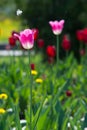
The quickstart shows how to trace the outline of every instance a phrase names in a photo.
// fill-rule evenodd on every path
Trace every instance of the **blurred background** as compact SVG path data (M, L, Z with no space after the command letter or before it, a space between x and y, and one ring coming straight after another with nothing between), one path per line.
M71 42L71 47L70 52L73 51L75 56L78 60L78 62L80 57L79 54L79 49L80 45L79 42L76 37L76 31L87 27L87 0L23 0L2 0L4 1L0 1L0 44L7 44L8 42L8 38L11 34L12 31L19 31L28 27L33 28L37 28L39 31L39 38L40 38L44 39L45 43L45 47L49 44L56 45L56 41L55 37L52 32L51 28L49 25L49 21L54 20L59 20L64 19L65 21L65 23L63 31L61 35L60 36L60 58L62 58L65 56L65 52L64 51L61 47L61 43L62 41L63 35L68 34ZM18 16L16 14L16 10L19 9L23 11L22 15ZM84 44L83 48L85 46Z

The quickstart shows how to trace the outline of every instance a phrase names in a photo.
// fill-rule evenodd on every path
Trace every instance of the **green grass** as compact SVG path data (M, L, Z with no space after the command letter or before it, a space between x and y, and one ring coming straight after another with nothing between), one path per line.
M38 73L38 74L32 77L32 112L33 110L32 117L32 126L33 130L67 130L67 124L69 121L71 125L70 130L73 130L75 126L80 130L85 129L83 128L87 126L86 124L86 120L85 119L82 123L81 118L86 116L87 110L87 79L86 81L87 73L86 68L87 68L86 64L86 60L84 60L84 63L79 65L75 59L74 58L72 54L66 59L65 60L60 62L59 66L56 66L56 64L48 64L48 62L43 62L43 58L41 54L36 52L32 55L31 56L31 63L35 63L35 69ZM7 112L3 115L2 113L0 120L0 128L3 130L7 129L8 130L12 127L16 127L21 130L20 119L22 113L23 119L27 120L26 129L29 130L30 120L30 99L29 101L30 95L30 86L29 67L28 56L22 56L20 57L1 57L0 68L0 93L5 93L8 95L8 99L4 102L0 102L0 105L7 110L8 108L12 108L14 112L9 113ZM73 93L70 97L65 94L67 90L71 91ZM36 83L36 78L40 78L44 81L41 83ZM6 118L7 120L4 119Z

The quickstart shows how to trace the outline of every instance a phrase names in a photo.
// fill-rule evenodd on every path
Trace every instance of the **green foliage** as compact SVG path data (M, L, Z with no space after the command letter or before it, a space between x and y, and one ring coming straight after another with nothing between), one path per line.
M36 67L37 72L38 70L38 75L34 76L33 75L32 90L33 94L32 95L32 113L33 111L32 120L32 130L66 130L70 127L72 130L76 127L80 130L85 128L86 127L87 99L86 95L87 91L86 82L85 78L87 75L86 71L84 74L84 69L86 70L86 62L84 59L85 64L79 65L74 58L72 54L64 61L60 62L59 66L56 66L56 64L50 65L51 64L41 62L41 60L39 54L35 55L37 54L31 56L31 62L35 63ZM20 57L10 57L1 59L2 63L0 63L0 74L1 72L0 81L0 93L5 93L8 95L8 99L4 102L0 102L2 106L6 111L6 113L2 114L0 114L0 129L4 130L8 130L13 128L15 127L19 130L21 130L25 125L27 130L29 129L30 123L30 104L29 99L30 95L30 84L29 73L28 56L24 57L24 56ZM41 84L36 83L36 79L42 77L43 81ZM69 98L66 94L67 90L71 91L72 94ZM21 118L22 119L28 121L23 124L20 123ZM13 111L8 111L9 108L13 109L11 110ZM80 120L85 117L85 120ZM43 75L45 75L45 78L43 78ZM14 58L12 63L12 58ZM70 123L70 126L67 124Z

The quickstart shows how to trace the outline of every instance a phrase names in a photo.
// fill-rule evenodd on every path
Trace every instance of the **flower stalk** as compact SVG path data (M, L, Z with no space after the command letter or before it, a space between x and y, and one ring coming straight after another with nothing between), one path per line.
M57 35L57 66L59 63L59 35Z
M62 32L64 26L64 22L66 21L62 20L59 20L61 21L54 20L56 21L50 21L49 23L52 29L53 33L53 34L57 36L57 64L58 66L59 58L59 36Z
M29 103L30 101L30 130L32 130L32 81L31 68L30 55L30 49L28 55L29 53L28 57L29 55L29 72L30 84L30 98L28 99L30 99Z

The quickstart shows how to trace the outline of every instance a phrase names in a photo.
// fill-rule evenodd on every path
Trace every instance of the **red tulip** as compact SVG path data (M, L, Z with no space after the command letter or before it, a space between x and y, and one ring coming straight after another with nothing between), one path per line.
M35 28L33 29L32 30L34 34L34 39L36 42L37 38L38 40L39 30Z
M68 37L68 35L64 35L62 43L62 47L65 51L69 51L71 47L71 45L70 41Z
M19 38L15 35L14 34L20 35L18 32L14 31L12 31L12 36L13 36L15 40L19 40Z
M83 42L87 43L87 28L82 29L84 30L78 30L76 33L77 38L79 41L83 41Z
M35 64L32 63L31 66L31 70L35 70Z
M76 32L76 36L79 41L83 41L83 30L77 30Z
M56 55L56 50L55 46L49 45L48 47L47 45L46 52L49 57L55 57Z
M72 97L72 92L69 90L66 91L66 96L70 97L71 95Z
M42 39L38 39L37 42L37 44L39 48L43 48L44 44L44 40Z
M11 46L15 46L16 45L16 41L14 37L12 36L8 38L9 42L9 43Z
M83 40L86 44L87 42L87 28L83 29Z

